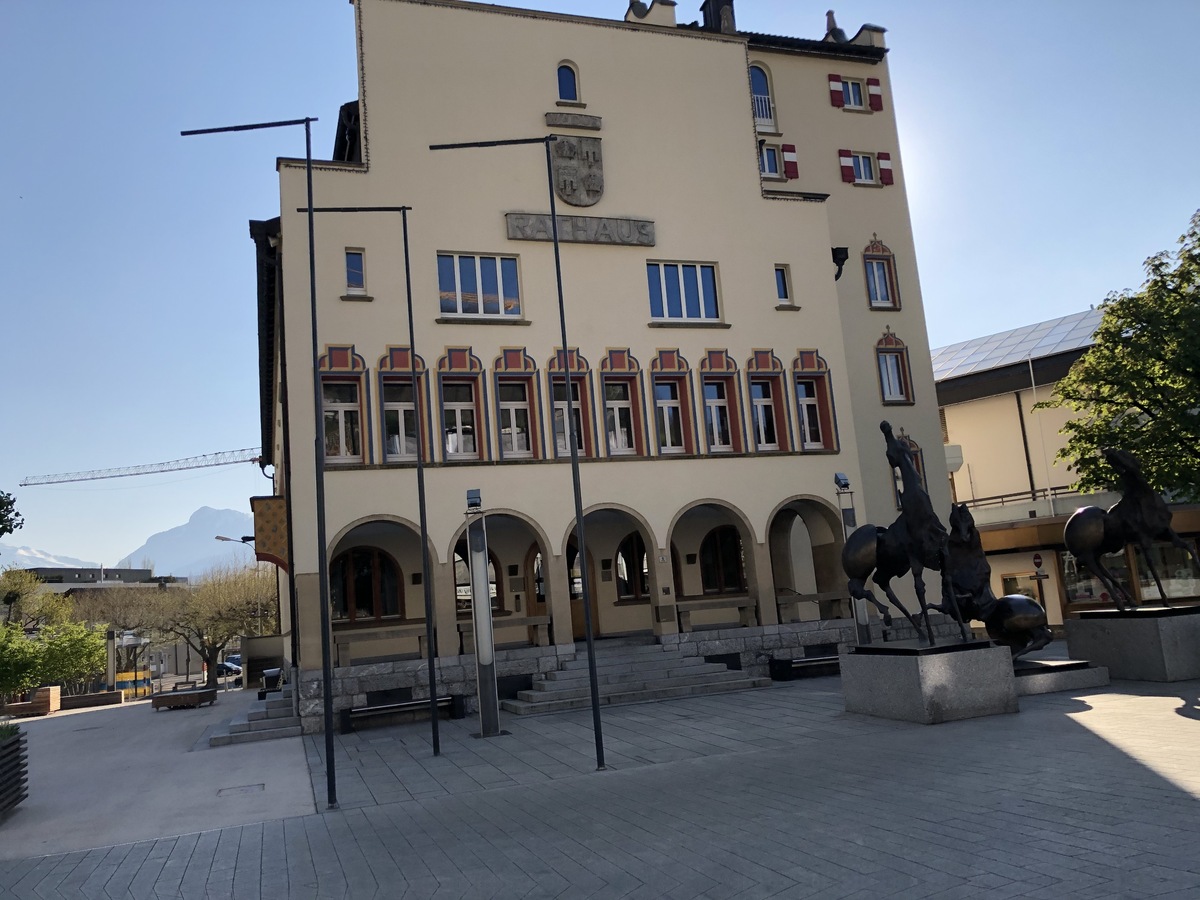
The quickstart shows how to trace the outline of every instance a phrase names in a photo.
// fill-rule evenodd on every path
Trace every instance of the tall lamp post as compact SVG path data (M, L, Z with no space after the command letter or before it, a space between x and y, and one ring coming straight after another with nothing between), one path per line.
M577 551L580 566L590 691L594 730L597 770L605 770L604 752L591 611L591 589L588 572L578 453L578 430L576 424L576 407L571 388L565 307L562 280L560 245L557 221L551 146L558 138L552 134L537 138L517 139L430 145L432 151L542 144L544 148L554 257L561 343L561 362L564 372L571 468L575 511Z
M324 476L324 440L317 318L317 295L315 275L315 231L313 209L313 185L311 135L311 123L319 120L313 117L298 119L182 131L181 136L189 136L258 130L303 125L305 133L305 155L310 303L311 358L313 377L314 417L315 424L313 445L314 467L315 511L317 538L318 585L321 639L323 704L327 785L327 804L329 809L337 809L333 729L332 690L332 656L326 537Z
M436 681L436 634L428 542L428 528L423 457L428 445L422 425L422 418L418 411L416 417L417 440L416 469L420 538L422 553L422 578L426 624L426 638L431 726L431 740L434 756L440 755L440 744ZM409 341L410 377L415 399L417 395L416 351L407 214L411 207L403 206L336 207L311 208L311 196L309 209L298 208L296 212L322 213L401 213Z

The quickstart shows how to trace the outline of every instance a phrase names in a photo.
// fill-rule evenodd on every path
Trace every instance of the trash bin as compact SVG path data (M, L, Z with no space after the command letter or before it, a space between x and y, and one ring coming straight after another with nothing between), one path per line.
M280 684L282 676L282 668L268 668L263 670L262 682L264 691L275 691L280 689Z

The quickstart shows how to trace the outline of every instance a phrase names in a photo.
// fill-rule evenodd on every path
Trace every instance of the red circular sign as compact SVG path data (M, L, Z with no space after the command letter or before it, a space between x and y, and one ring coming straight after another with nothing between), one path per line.
M1039 553L1035 553L1033 557L1033 561L1035 568L1040 569L1043 561L1041 556Z

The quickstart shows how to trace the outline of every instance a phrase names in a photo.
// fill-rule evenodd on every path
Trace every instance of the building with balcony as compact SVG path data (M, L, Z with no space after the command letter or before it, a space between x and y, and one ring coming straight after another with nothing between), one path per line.
M1037 403L1052 399L1056 383L1091 346L1102 312L1091 310L935 349L932 356L953 499L970 507L992 568L993 591L1000 594L1025 593L1043 602L1052 625L1061 625L1064 617L1084 608L1107 605L1110 601L1100 582L1080 567L1062 542L1067 518L1080 506L1110 507L1120 499L1120 493L1080 494L1073 489L1074 476L1056 457L1067 441L1061 431L1073 412L1065 408L1035 409ZM1200 593L1200 576L1181 551L1166 543L1154 546L1155 564L1169 597L1193 597ZM1139 600L1158 601L1158 587L1131 546L1120 555L1107 558L1105 564ZM1200 507L1174 505L1173 529L1194 543L1200 531Z
M398 213L320 213L316 218L317 321L327 543L318 548L313 463L314 390L304 160L279 159L280 217L250 223L258 254L262 445L275 471L274 500L259 500L255 515L290 514L291 546L276 554L295 578L297 661L305 679L320 671L319 552L328 564L338 706L353 703L366 664L376 682L423 652L424 616L415 462L424 460L438 657L448 673L471 649L464 516L466 490L483 492L497 645L520 649L504 658L502 675L552 669L584 634L584 566L595 637L639 636L765 671L767 657L851 639L839 559L846 522L891 524L898 511L879 424L885 418L908 437L927 471L943 471L936 402L882 27L865 25L850 38L832 24L812 39L739 32L731 0L706 0L699 23L679 22L674 2L631 3L622 19L599 19L448 0L355 0L360 97L342 108L333 157L313 165L316 207L409 206L410 267L406 273ZM431 145L549 136L568 338L562 348L544 144L433 151ZM575 549L569 433L577 432L587 558ZM928 485L936 508L949 508L949 485L939 476ZM416 347L409 346L405 278L411 279ZM847 475L854 493L836 493L836 474ZM305 726L320 727L311 702Z

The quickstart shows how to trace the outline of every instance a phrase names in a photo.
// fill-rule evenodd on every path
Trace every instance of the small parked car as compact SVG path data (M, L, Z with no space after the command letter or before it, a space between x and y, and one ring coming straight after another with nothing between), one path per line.
M226 661L217 663L217 672L218 676L240 676L242 673L242 667L239 665Z
M242 667L242 657L240 653L227 654L225 661L240 668Z

